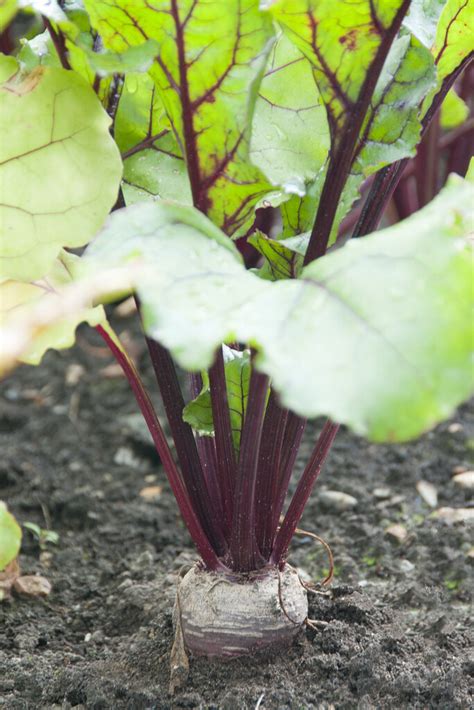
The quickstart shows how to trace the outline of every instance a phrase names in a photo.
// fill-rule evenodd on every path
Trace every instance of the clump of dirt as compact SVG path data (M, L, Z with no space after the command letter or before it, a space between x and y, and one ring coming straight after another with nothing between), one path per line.
M125 381L109 368L104 378L100 372L112 362L94 338L81 331L78 345L68 353L50 353L40 368L22 368L1 386L0 437L3 455L0 465L0 493L21 523L30 521L59 533L59 543L41 550L36 540L26 531L20 561L24 573L45 575L54 586L50 596L36 600L16 597L0 606L0 706L13 710L28 708L213 708L218 710L305 708L469 708L474 664L468 659L473 557L468 525L439 520L415 486L425 480L437 496L435 507L469 508L469 492L452 482L453 469L472 468L474 417L472 409L464 406L453 419L413 444L399 446L373 446L342 430L301 526L324 537L333 548L337 574L329 593L310 595L310 615L316 625L300 635L290 650L273 657L243 658L223 663L192 659L188 684L172 698L168 694L173 602L178 572L196 559L155 452L136 417L136 406ZM327 574L325 552L307 535L295 537L289 561L317 581ZM311 426L299 460L301 468L319 426ZM143 359L146 380L151 375ZM327 490L341 494L325 496Z

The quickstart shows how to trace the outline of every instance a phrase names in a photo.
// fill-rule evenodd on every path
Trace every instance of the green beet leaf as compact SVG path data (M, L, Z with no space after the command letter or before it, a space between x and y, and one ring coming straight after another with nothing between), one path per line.
M132 51L130 56L127 51L121 56L102 50L100 39L92 29L86 12L80 3L59 3L55 0L23 0L22 8L38 14L48 25L44 33L29 40L22 39L23 46L18 58L31 70L38 65L58 66L73 70L93 88L106 107L113 84L110 75L115 66L129 70L133 65L138 72L147 59L145 55L150 54L152 48L145 45L143 56ZM62 57L59 56L57 47L62 47Z
M246 410L251 369L250 354L248 350L240 351L224 346L223 350L228 401L233 441L235 452L239 454L243 424ZM187 404L183 412L183 419L191 425L198 434L210 436L214 435L214 428L209 379L204 372L202 392L193 400Z
M46 66L61 67L60 61L51 38L50 34L47 30L30 39L21 38L21 48L16 57L20 63L22 68L27 73L31 73L37 66Z
M458 186L456 179L433 203L405 222L356 242L350 242L343 248L309 265L302 273L302 282L307 284L288 327L279 362L268 369L286 404L312 416L323 413L349 425L358 433L376 441L409 439L448 416L454 407L472 392L472 257L466 242L461 237L469 232L469 208L474 192L471 185ZM305 351L305 357L297 356L302 347ZM290 360L298 363L296 368L291 367Z
M313 181L325 165L330 144L326 112L315 83L311 65L307 58L282 33L272 49L258 95L252 127L251 154L252 161L262 170L275 186L282 187L287 194L305 195L306 183Z
M13 516L8 510L4 502L0 500L0 573L18 556L20 548L22 535L21 528Z
M54 22L56 26L66 27L70 22L69 18L57 0L20 0L19 4L22 10L23 11L36 13L51 22ZM67 3L63 3L64 6ZM78 31L76 27L76 32Z
M355 4L349 1L335 3L331 0L275 0L269 9L291 39L311 61L322 99L326 105L333 146L335 150L341 139L348 117L359 97L378 50L389 30L402 4L402 0L388 0L383 3L374 3L368 0Z
M451 89L446 96L441 107L440 116L440 124L442 129L449 130L457 127L463 124L469 117L469 108L463 99L458 95L454 89Z
M121 54L107 51L94 51L93 44L93 37L88 33L82 33L78 38L76 31L65 31L67 55L73 69L90 83L100 83L101 78L116 74L123 74L131 72L147 72L153 61L158 49L158 44L151 39L138 47L132 47ZM46 31L29 40L23 40L19 58L30 70L39 65L62 66L56 50L52 42L50 32ZM76 38L77 44L72 43L71 37Z
M91 68L100 76L106 76L110 74L123 74L130 72L146 72L150 68L159 49L158 43L153 40L149 40L138 46L130 48L121 53L107 52L95 52L88 49L87 54Z
M110 268L136 264L143 269L137 284L145 327L151 335L171 349L183 367L196 371L207 369L212 363L216 347L224 340L238 302L251 302L254 295L260 292L265 282L246 270L237 249L221 230L196 209L164 201L141 203L113 213L105 227L88 248L83 263L86 274L100 272L105 264ZM184 344L182 335L187 328L189 333Z
M366 177L385 165L415 154L416 146L420 139L419 105L436 81L436 72L430 53L418 40L408 34L402 33L393 43L375 90L355 152L352 172L362 174Z
M121 161L117 148L108 131L110 121L92 90L75 74L58 68L39 67L25 77L16 72L0 85L0 177L1 191L0 224L1 228L0 271L1 278L28 281L41 277L49 270L62 246L76 247L87 243L104 221L116 199L121 176ZM7 66L11 72L11 57L0 60L0 66Z
M437 28L440 16L448 0L412 0L409 11L404 20L404 26L426 47L431 50L435 40Z
M183 408L183 420L192 426L195 432L201 436L214 436L214 426L211 399L210 391L209 376L206 370L201 373L202 379L202 387L200 393ZM224 351L228 347L224 346Z
M119 269L101 268L100 273L84 278L78 278L78 257L62 251L47 275L30 283L7 280L0 283L0 338L2 345L0 349L0 378L10 372L21 362L36 366L48 349L64 349L74 344L76 327L84 322L93 327L100 326L126 355L120 342L108 323L102 307L93 305L101 300L118 300L133 288L136 271L130 267Z
M155 199L159 197L169 199L179 196L180 202L192 204L192 199L188 176L184 159L167 117L158 91L151 77L146 74L131 73L126 76L115 121L115 137L124 161L123 191L126 204Z
M359 195L359 188L363 180L384 166L406 157L413 156L420 138L421 125L419 117L421 101L435 84L435 67L429 51L417 40L406 33L402 33L393 44L374 92L352 159L352 166L338 208L330 242L336 238L338 226ZM303 200L294 198L283 206L284 226L284 237L311 229L324 181L324 174L320 173ZM351 119L350 113L347 118L346 131Z
M434 50L437 69L438 85L442 83L444 79L455 71L460 65L474 50L474 40L472 29L474 22L474 0L448 0L440 18L437 29Z
M458 70L474 51L474 40L472 30L474 23L474 0L448 0L444 7L437 24L435 36L431 49L434 57L437 70L437 81L436 85L425 99L423 105L422 114L426 113L431 105L434 97L441 88L445 80Z
M410 439L445 417L471 393L471 332L472 266L464 236L468 233L473 190L470 184L454 178L437 199L406 222L346 246L304 268L300 279L268 282L245 270L236 252L226 247L225 237L196 210L169 205L138 205L114 214L104 230L90 247L84 263L90 271L100 269L104 262L114 265L141 263L143 271L137 286L147 332L167 347L184 368L197 371L209 367L216 347L222 342L247 342L258 350L256 366L269 375L284 404L303 416L328 415L376 441Z
M0 327L6 332L20 330L23 319L28 322L28 315L34 309L48 310L48 308L55 309L63 289L72 283L79 258L62 250L53 264L48 274L29 283L21 281L6 280L0 283ZM93 326L105 323L105 314L101 306L79 308L67 317L60 317L60 312L55 320L46 327L40 327L25 340L25 347L18 357L21 361L33 365L39 364L45 352L50 348L59 350L71 347L74 343L76 327L84 321Z
M2 55L0 53L0 83L4 82L11 78L18 70L18 63L14 57Z
M286 239L272 239L258 230L256 230L247 241L265 258L263 266L257 272L260 278L273 281L285 279L296 278L300 274L309 239L309 234L300 235Z
M380 45L386 41L394 18L403 2L386 3L382 9L369 1L358 4L357 9L350 9L350 3L315 2L294 4L279 0L270 8L288 36L310 60L321 97L326 106L331 139L331 154L333 161L339 160L338 152L341 142L360 111L360 105L367 83L374 72ZM334 222L330 243L336 238L338 226L357 198L360 186L364 179L386 165L414 154L420 135L419 105L435 83L434 62L428 49L406 31L402 31L391 47L365 115L359 136L351 157L351 170L340 200ZM283 236L288 237L311 229L325 179L325 172L320 170L304 197L294 197L282 206L283 222ZM353 27L348 31L348 19L353 17ZM338 23L335 18L334 13L342 15Z
M17 10L17 0L0 0L0 32L2 32L8 25L11 21L15 15Z
M269 191L270 186L262 174L249 160L249 135L258 84L262 74L273 34L273 28L269 17L259 11L259 0L231 0L225 3L210 3L203 0L159 0L152 5L141 0L132 4L124 0L108 2L85 1L92 23L100 33L106 46L118 52L152 38L160 44L160 52L150 72L160 93L171 124L186 158L195 205L204 212L229 235L238 235L252 219L254 206Z

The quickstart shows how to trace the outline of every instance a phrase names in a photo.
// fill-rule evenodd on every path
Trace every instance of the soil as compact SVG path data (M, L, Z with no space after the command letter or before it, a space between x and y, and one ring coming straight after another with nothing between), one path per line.
M23 573L46 575L54 589L46 599L14 598L0 605L0 706L10 710L38 708L144 709L148 708L271 709L470 708L474 660L469 658L473 552L467 523L449 524L437 518L415 486L421 480L432 484L440 497L434 507L468 508L468 493L452 483L454 467L472 468L474 410L466 405L449 421L410 445L373 446L342 430L300 526L323 536L333 549L337 572L329 593L310 596L310 615L317 627L305 629L290 649L277 655L238 659L224 663L191 658L188 682L173 696L169 696L170 652L173 636L171 617L178 572L197 559L154 451L137 422L135 404L126 382L109 367L111 360L92 334L81 331L78 345L70 352L48 354L40 368L20 368L1 386L1 431L0 493L20 522L30 521L59 533L59 543L42 546L25 530L20 562ZM309 536L295 537L289 561L316 581L328 570L324 551ZM355 507L335 512L324 498L325 488L349 494L358 500ZM299 462L300 470L319 425L311 426ZM408 533L401 543L385 531L396 522ZM149 379L143 351L139 359Z

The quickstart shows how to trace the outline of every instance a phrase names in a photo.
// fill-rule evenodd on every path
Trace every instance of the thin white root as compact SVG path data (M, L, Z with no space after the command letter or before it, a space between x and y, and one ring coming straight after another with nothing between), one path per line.
M329 626L329 622L327 622L320 620L316 620L307 618L305 621L306 626L316 631L319 630L323 630Z

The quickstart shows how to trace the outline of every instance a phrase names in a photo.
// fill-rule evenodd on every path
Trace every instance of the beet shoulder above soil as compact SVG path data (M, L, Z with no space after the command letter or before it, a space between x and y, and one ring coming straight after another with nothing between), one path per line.
M45 708L143 709L147 708L284 709L321 708L469 708L474 664L469 659L473 552L469 523L449 523L433 515L433 509L470 507L469 491L453 482L453 471L472 468L474 417L473 407L465 406L449 421L410 445L373 446L342 430L306 511L301 526L324 537L334 550L336 577L328 594L310 596L310 615L317 627L300 635L290 650L275 657L244 658L224 663L192 659L188 684L172 698L168 694L173 602L178 573L197 559L156 455L140 425L132 395L93 336L81 330L78 345L69 353L49 354L40 368L21 368L0 386L0 436L1 442L0 493L20 522L30 521L57 531L60 543L43 551L26 531L20 561L24 573L46 575L54 587L50 597L34 601L16 597L0 606L0 706L10 709ZM324 576L327 565L324 550L302 534L293 541L289 561L316 581ZM300 459L302 465L318 426L311 425ZM430 483L438 501L430 500L419 481Z

